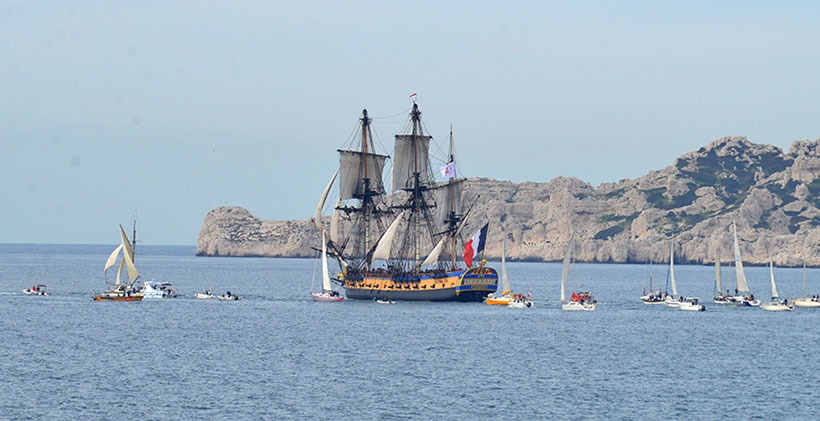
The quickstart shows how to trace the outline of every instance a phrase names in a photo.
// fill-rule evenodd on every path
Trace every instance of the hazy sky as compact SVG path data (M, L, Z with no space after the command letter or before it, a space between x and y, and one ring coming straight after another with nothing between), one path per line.
M118 243L117 223L129 226L137 210L142 243L195 245L205 214L217 205L241 205L263 219L307 219L339 160L335 151L347 141L364 107L376 118L373 127L382 144L392 149L392 137L405 123L410 93L416 92L426 127L438 142L445 142L453 123L461 175L520 181L547 181L557 176L574 176L594 184L639 176L671 164L676 157L729 134L787 149L793 140L820 138L820 7L817 2L727 1L682 2L588 1L481 2L467 1L243 1L220 2L0 1L0 243Z

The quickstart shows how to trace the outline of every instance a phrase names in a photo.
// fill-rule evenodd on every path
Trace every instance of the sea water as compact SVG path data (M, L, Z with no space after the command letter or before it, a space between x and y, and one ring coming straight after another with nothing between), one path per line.
M708 311L699 313L642 304L638 298L649 279L649 266L580 264L571 271L575 289L591 289L600 304L596 312L562 312L559 305L560 263L508 263L513 290L533 294L534 308L516 309L473 303L398 302L390 306L367 301L317 303L310 300L310 287L318 288L319 265L315 259L218 258L194 257L194 248L138 246L136 262L144 280L172 281L179 298L138 302L93 302L90 293L104 289L102 267L113 246L31 245L0 245L0 419L571 419L732 419L815 418L820 400L820 357L820 309L796 308L793 312L775 313L713 304L713 267L677 265L677 287L682 296L700 296ZM781 296L802 296L801 269L774 269ZM752 292L765 301L770 292L768 268L752 267L746 270ZM220 295L228 290L242 298L235 302L193 299L193 293L209 289ZM49 297L24 296L20 291L36 283L48 284ZM809 292L820 293L820 269L807 270ZM664 288L667 267L652 266L654 288Z

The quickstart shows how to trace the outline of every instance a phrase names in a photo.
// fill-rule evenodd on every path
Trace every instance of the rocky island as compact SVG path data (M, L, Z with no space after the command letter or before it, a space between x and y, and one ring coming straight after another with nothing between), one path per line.
M507 259L523 261L560 261L571 231L575 230L577 260L583 262L667 262L670 241L675 243L676 259L683 263L710 263L719 257L723 262L732 260L731 222L736 221L742 255L748 264L767 264L771 255L777 266L820 265L820 140L794 142L787 154L776 146L755 144L742 137L725 137L678 158L672 165L639 178L594 186L575 178L559 177L545 183L533 182L516 183L485 178L468 178L463 193L465 201L477 203L464 232L470 232L490 220L489 240L485 252L488 259L501 258L501 236L507 236ZM218 207L206 215L197 243L197 256L222 256L314 257L321 238L310 219L295 221L262 221L242 207Z

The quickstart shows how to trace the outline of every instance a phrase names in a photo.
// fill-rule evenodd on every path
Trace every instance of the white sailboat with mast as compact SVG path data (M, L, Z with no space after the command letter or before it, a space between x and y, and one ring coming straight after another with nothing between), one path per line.
M338 174L338 170L332 177L321 196L316 211L313 222L318 229L322 238L321 251L320 257L322 270L322 288L321 292L311 292L311 296L314 301L327 302L342 302L344 299L337 291L333 290L329 273L327 257L327 245L328 241L322 220L322 211L330 190Z
M563 261L562 269L561 288L561 302L562 310L567 311L594 311L597 307L597 302L589 292L573 292L567 300L568 284L572 259L572 253L575 246L575 241L574 232L572 232L568 243Z
M652 267L652 262L650 258L647 265L647 269L649 282L649 292L643 294L640 298L643 303L649 305L664 304L664 300L665 294L659 289L655 292L653 288Z
M745 274L742 261L741 254L738 241L736 225L735 221L732 222L733 238L733 247L735 264L736 278L736 284L735 295L733 299L738 306L759 306L761 302L751 294Z
M713 298L713 302L717 304L734 304L734 300L732 296L728 294L728 288L726 294L723 293L722 286L721 258L720 253L720 246L718 246L718 253L714 265L714 269L715 289Z
M665 298L665 304L670 307L679 307L680 301L681 301L677 291L675 274L674 269L674 243L670 243L670 258L668 274L668 281L671 285L672 294L668 294Z
M758 306L763 310L770 311L793 311L794 305L789 303L787 299L781 299L778 292L774 275L772 257L770 256L769 270L770 274L771 291L772 295L770 303L763 303Z
M793 304L798 307L816 308L820 307L820 296L816 295L809 297L807 292L806 277L806 264L804 259L802 273L803 297L793 299Z

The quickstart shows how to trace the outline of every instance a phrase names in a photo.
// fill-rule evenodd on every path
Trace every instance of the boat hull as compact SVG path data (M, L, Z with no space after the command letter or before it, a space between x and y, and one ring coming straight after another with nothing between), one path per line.
M592 304L588 303L581 304L580 302L571 301L566 303L562 304L562 311L593 311L597 308L597 304L593 303Z
M793 304L797 307L812 308L816 308L820 307L820 302L810 298L800 298L792 300Z
M340 302L344 301L344 297L343 297L322 292L323 293L315 293L311 293L311 295L313 300L319 302Z
M485 299L485 303L489 305L508 305L512 302L509 296L505 296L503 297L488 297Z
M524 301L512 301L506 306L509 308L514 308L518 309L523 308L527 308L532 307L532 302L530 301L522 302Z
M781 303L769 303L765 304L760 304L759 306L762 310L769 311L793 311L794 306Z
M111 297L100 295L91 297L95 301L142 301L143 297L142 295L120 296L115 296Z
M477 267L444 273L424 274L413 280L406 280L401 277L386 274L369 273L359 277L347 276L343 277L343 285L347 299L359 299L366 300L383 299L407 301L441 301L482 302L488 294L497 292L498 275L495 269L487 267Z

